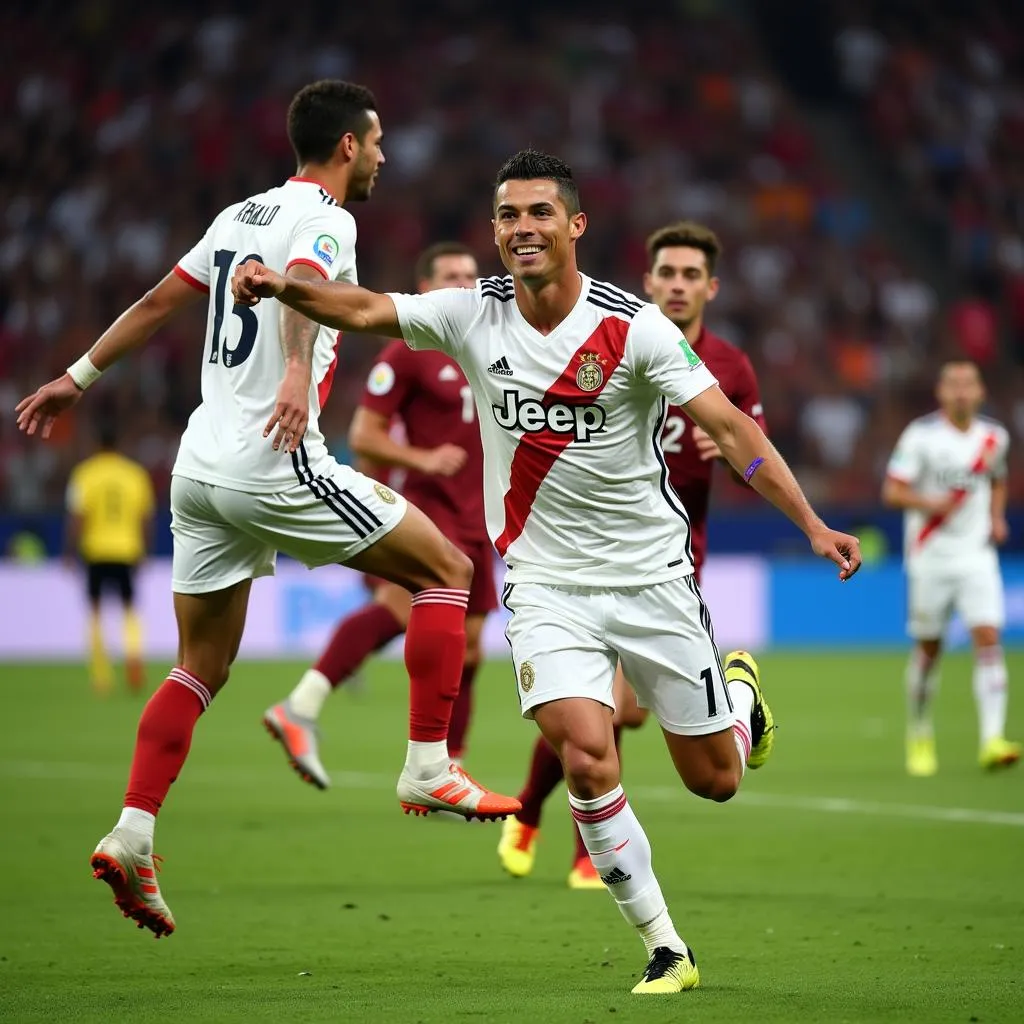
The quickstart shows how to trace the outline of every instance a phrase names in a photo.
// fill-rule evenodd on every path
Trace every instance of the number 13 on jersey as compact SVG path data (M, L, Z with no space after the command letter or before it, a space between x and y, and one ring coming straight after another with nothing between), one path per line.
M229 347L227 338L221 339L226 303L234 267L249 260L263 261L259 254L250 254L236 260L236 252L224 249L215 251L214 262L217 268L217 278L214 290L214 320L211 336L211 349L208 361L213 364L221 363L225 367L237 366L246 360L252 352L259 326L259 321L254 308L232 304L231 313L241 321L241 331L237 342L233 347Z

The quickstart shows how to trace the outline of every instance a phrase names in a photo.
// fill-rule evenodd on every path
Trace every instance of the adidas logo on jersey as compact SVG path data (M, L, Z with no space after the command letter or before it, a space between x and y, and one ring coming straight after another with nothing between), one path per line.
M631 874L624 873L620 868L616 867L607 874L600 877L604 885L609 886L616 884L620 884L631 879Z
M445 366L439 371L438 379L442 381L453 381L459 379L459 371L452 366Z
M512 376L513 372L507 359L507 357L503 356L488 367L488 372L498 375L507 376Z

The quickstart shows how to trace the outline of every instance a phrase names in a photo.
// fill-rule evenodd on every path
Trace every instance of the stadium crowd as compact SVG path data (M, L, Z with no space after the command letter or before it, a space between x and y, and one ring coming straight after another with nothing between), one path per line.
M387 161L371 202L356 207L360 279L377 289L412 288L411 263L424 245L442 238L461 239L478 252L484 274L499 271L489 223L491 182L501 160L522 145L551 149L574 164L591 222L579 253L586 271L640 292L646 233L673 218L692 217L715 227L725 244L721 291L707 322L749 354L759 375L771 433L816 503L873 505L892 443L909 417L929 409L937 360L964 350L984 364L992 409L1024 442L1024 160L1024 101L1008 55L986 36L964 37L950 21L933 41L886 34L888 22L849 22L836 41L844 72L883 144L879 154L905 168L908 194L931 216L950 218L950 255L966 287L963 295L941 296L894 257L865 204L846 191L839 168L830 166L748 25L725 14L726 3L632 4L628 21L611 2L519 3L512 12L455 0L425 6L381 0L367 9L312 3L301 14L258 0L239 16L230 4L180 2L171 10L103 0L61 14L49 3L7 5L0 41L0 94L9 113L0 129L0 270L0 453L0 502L11 511L59 506L70 467L92 444L87 422L60 424L58 445L29 444L14 430L16 400L75 358L121 308L172 267L220 207L292 174L290 149L281 127L288 98L315 77L345 77L370 85L380 104ZM157 336L139 357L112 371L82 417L114 416L124 450L149 467L164 497L180 431L198 396L200 313ZM343 341L332 400L321 422L342 458L348 421L377 347L356 339ZM745 491L725 481L720 501L743 502ZM1024 474L1010 471L1016 498L1023 498Z

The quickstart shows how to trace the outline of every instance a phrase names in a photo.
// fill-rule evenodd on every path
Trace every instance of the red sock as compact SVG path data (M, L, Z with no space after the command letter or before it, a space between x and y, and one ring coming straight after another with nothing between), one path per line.
M452 758L462 758L466 749L466 739L473 706L473 682L478 668L478 664L464 664L462 671L459 691L453 706L448 734L448 748Z
M432 588L414 595L405 644L405 663L410 679L410 740L420 742L446 741L454 703L458 693L465 652L465 620L468 590Z
M575 842L574 863L584 858L589 859L589 853L581 835L578 824L574 817L573 821L575 837ZM614 742L617 755L619 759L621 773L621 754L620 743L622 730L621 726L615 725L613 729Z
M124 806L138 808L156 815L170 787L177 777L188 755L195 724L212 699L209 690L197 677L181 668L174 668L146 704L139 722L136 743Z
M370 654L378 650L404 630L388 608L376 602L371 602L342 620L337 626L327 646L314 666L319 671L336 687L350 677Z
M563 770L558 755L543 736L539 736L534 746L528 778L523 790L518 796L523 808L516 814L517 821L533 827L539 827L544 802L557 785L563 778Z

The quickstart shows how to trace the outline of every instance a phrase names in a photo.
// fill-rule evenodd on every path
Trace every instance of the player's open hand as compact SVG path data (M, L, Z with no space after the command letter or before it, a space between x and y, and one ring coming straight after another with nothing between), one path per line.
M459 446L449 443L445 443L424 453L419 469L425 474L449 477L460 471L467 462L467 452Z
M856 573L862 564L862 559L858 538L832 530L822 524L820 529L812 533L809 537L812 548L817 555L831 560L840 567L839 579L845 582Z
M705 462L722 457L722 453L718 444L708 433L694 423L692 430L692 437L697 449L700 460Z
M283 444L286 452L291 453L297 451L302 441L308 424L310 375L307 368L287 371L278 389L274 410L264 429L263 436L267 438L276 427L276 432L272 445L276 452Z
M236 304L244 306L252 306L257 304L261 298L269 298L277 296L284 290L285 282L283 275L271 270L258 261L250 259L237 266L231 282L232 294Z
M78 388L68 373L42 386L33 394L23 399L16 407L18 429L31 436L41 427L41 435L44 440L49 438L53 424L58 416L67 409L76 404L84 392Z

